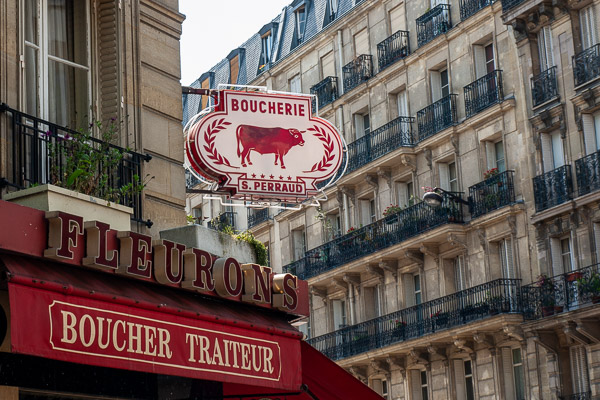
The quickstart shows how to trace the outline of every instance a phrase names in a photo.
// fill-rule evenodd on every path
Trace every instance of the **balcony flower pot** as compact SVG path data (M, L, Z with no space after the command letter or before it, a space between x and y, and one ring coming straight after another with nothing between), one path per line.
M567 274L566 279L568 282L572 282L577 281L582 278L583 278L583 273L578 271L579 272L572 272Z
M542 316L545 317L554 315L555 311L555 307L553 306L543 306L541 307L542 311Z
M600 295L596 295L592 297L592 302L593 304L597 304L600 303Z
M53 185L48 184L32 187L5 195L4 200L43 211L60 211L76 215L83 217L84 221L91 221L96 220L105 222L110 224L111 228L116 230L127 231L131 229L130 222L131 215L133 214L133 209L122 205Z
M564 309L564 306L554 306L554 313L557 314L562 313Z

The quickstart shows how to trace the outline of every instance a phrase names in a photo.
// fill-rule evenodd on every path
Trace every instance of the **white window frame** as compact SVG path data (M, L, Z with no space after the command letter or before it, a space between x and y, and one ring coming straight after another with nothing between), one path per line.
M423 303L422 288L421 275L418 273L412 275L413 279L413 301L415 305L421 304Z
M302 43L304 39L304 35L306 26L306 17L307 19L306 11L306 7L304 6L300 6L295 12L295 16L297 35L298 43ZM303 19L301 19L301 16L303 16Z
M598 38L597 25L598 21L596 20L595 5L592 4L582 9L579 12L580 28L582 49L585 50L592 47L598 43Z
M590 391L589 372L589 363L587 357L587 352L585 346L581 345L569 347L569 352L573 393L584 393Z
M271 58L273 39L272 31L270 31L261 37L261 49L260 62L259 67L264 66L261 70L265 70L269 63Z
M545 71L549 69L555 65L554 57L553 53L552 32L550 25L546 25L539 31L538 36L538 46L540 66L540 73Z
M455 292L461 291L467 289L467 281L466 272L465 259L463 255L459 255L453 259L453 266L455 278Z
M291 78L289 82L290 92L293 93L302 93L301 80L301 76L302 75L298 74Z

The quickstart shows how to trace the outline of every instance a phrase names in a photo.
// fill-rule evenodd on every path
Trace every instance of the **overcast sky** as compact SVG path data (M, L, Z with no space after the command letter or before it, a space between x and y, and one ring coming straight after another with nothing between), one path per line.
M279 14L285 5L291 4L292 0L179 0L180 12L186 15L186 19L183 24L183 32L181 40L181 51L182 85L189 85L201 75L227 56L229 52L243 43L251 36L259 31L261 27Z

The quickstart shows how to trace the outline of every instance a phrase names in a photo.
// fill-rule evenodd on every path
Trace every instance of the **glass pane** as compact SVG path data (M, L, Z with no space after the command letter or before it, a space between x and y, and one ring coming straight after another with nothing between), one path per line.
M39 87L38 62L38 51L26 45L25 50L25 82L26 112L31 115L35 116L39 116L39 95L38 91Z
M521 359L521 350L517 348L513 349L512 350L513 360L513 364L521 364L522 360Z
M525 391L524 384L523 369L522 365L519 365L514 367L514 374L516 398L518 400L524 400L525 398Z
M466 399L469 400L474 400L475 398L474 396L473 379L472 377L467 377L465 381L466 387Z
M87 71L77 69L55 61L49 61L49 119L56 124L74 129L78 129L86 126L88 115L88 92Z
M471 361L467 360L468 361L464 361L464 365L465 375L468 376L472 374L471 367Z
M66 0L48 0L48 50L50 55L83 65L87 65L87 30L86 32L87 20L85 11L86 6L84 1Z
M38 45L38 19L39 13L38 4L38 0L26 0L24 6L24 31L25 40L31 43Z

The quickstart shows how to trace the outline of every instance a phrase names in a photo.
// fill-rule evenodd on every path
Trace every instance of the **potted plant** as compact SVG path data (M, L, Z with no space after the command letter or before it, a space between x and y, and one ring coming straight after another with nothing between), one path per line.
M554 314L556 310L555 309L556 302L555 295L556 288L554 283L551 278L544 274L541 274L538 278L536 285L540 290L540 294L542 314L544 316L550 316Z
M582 296L585 295L589 296L594 304L600 303L600 276L597 272L593 272L587 277L581 277L577 282L578 288Z
M407 323L401 320L395 320L394 335L395 337L400 338L404 338L406 329Z
M578 281L583 278L583 272L579 271L573 271L575 272L566 273L566 278L567 282L573 282Z
M398 221L398 215L396 215L404 209L398 205L394 205L390 204L383 212L383 216L386 217L385 220L386 224L392 224Z
M448 313L440 310L438 310L438 311L430 315L430 316L435 327L437 329L445 328L447 325L449 317Z

